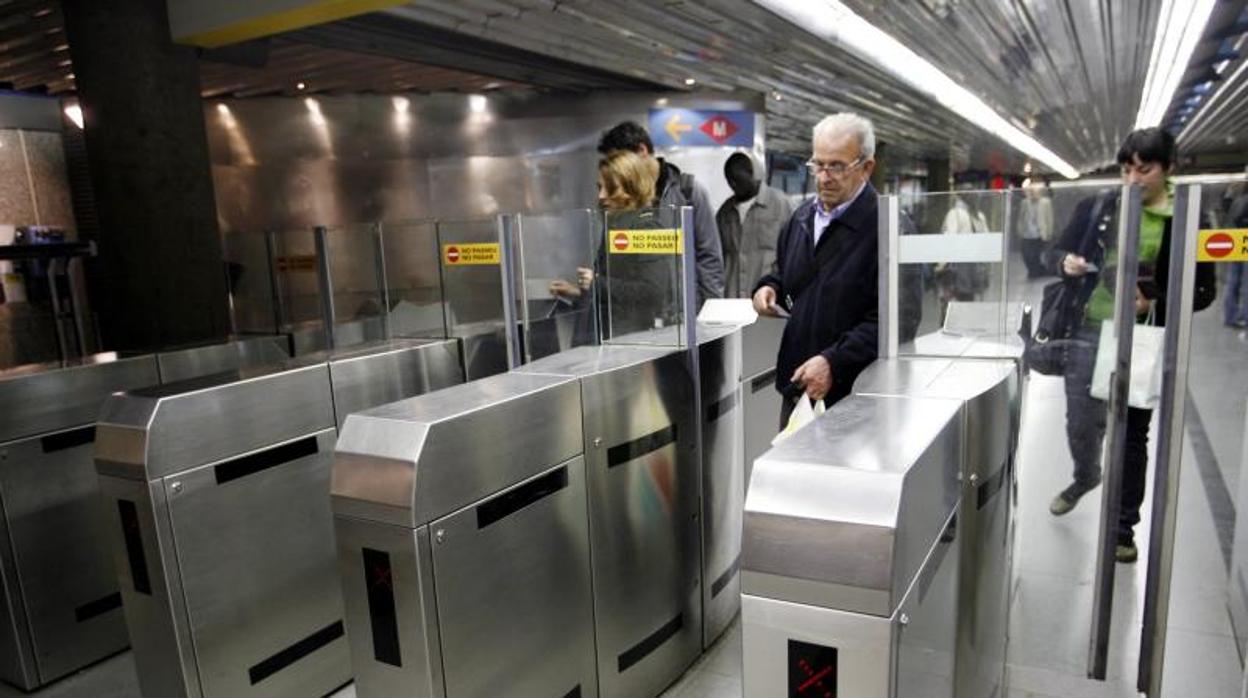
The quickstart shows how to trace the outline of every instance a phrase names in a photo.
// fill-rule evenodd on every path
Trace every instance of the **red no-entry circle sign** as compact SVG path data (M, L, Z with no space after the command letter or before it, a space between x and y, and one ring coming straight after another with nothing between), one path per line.
M613 244L616 249L621 251L627 249L630 241L628 235L623 232L618 232L613 238Z
M1218 233L1209 236L1205 242L1205 251L1208 256L1216 259L1226 257L1234 251L1235 245L1233 237L1226 233Z
M460 252L457 247L451 246L453 247L448 247L446 253L447 261L452 264L458 262L460 258Z

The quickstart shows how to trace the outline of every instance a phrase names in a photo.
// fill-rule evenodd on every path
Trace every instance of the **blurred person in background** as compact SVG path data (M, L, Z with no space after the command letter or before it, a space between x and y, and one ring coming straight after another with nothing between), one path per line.
M1020 232L1022 256L1027 269L1028 278L1032 279L1048 275L1049 271L1045 267L1042 258L1043 251L1051 243L1054 225L1052 203L1047 193L1045 184L1038 180L1031 180L1025 190L1025 196L1021 204L1018 223Z
M1248 280L1245 273L1248 269L1248 262L1234 262L1226 264L1227 272L1224 306L1224 324L1229 327L1248 328ZM1248 228L1248 183L1238 182L1233 185L1225 226L1227 228Z
M793 207L786 196L763 182L765 168L751 154L736 152L729 156L724 166L725 177L733 194L723 202L715 216L723 252L725 275L724 296L730 298L749 297L754 284L774 263L776 246L780 231L787 223L793 212Z

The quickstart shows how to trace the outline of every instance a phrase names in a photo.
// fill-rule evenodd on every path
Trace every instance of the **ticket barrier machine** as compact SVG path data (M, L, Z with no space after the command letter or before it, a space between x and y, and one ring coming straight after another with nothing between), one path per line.
M215 375L114 396L106 403L98 424L96 463L109 522L108 535L143 696L160 697L324 696L352 678L344 634L341 597L335 565L329 479L337 427L349 412L462 382L456 341L393 342L293 361L278 367Z
M668 348L616 345L575 348L525 365L514 372L576 379L580 386L589 513L598 683L601 696L654 696L678 678L701 653L704 640L699 492L703 470L697 447L693 381L687 351Z
M283 363L290 357L289 335L242 338L223 343L175 349L159 352L156 357L162 383L171 383L198 377L250 368L255 368Z
M959 563L959 610L956 651L955 696L982 698L1003 695L1011 585L1015 480L1014 458L1019 433L1023 383L1019 362L1007 359L982 359L903 358L877 361L860 376L854 387L857 394L936 397L959 400L963 450L959 472L961 503L958 514L958 534L962 541Z
M748 487L754 461L771 447L771 441L778 431L781 397L775 388L775 367L781 339L785 326L785 319L759 316L756 321L741 328L742 360L741 392L743 405L744 427L744 452L745 482Z
M104 532L105 515L98 498L98 485L92 457L99 408L112 392L157 384L157 364L152 354L122 359L114 354L101 354L65 363L38 364L0 371L0 487L0 647L0 679L29 691L124 649L128 644L121 603Z
M580 385L569 377L510 372L350 416L339 440L333 474L333 504L338 556L357 695L396 698L416 696L597 696L584 443L582 432Z
M963 443L958 399L854 396L843 400L757 460L746 499L742 570L744 693L749 698L774 698L778 696L934 697L953 696L957 616L959 537L957 515L960 498L958 472Z

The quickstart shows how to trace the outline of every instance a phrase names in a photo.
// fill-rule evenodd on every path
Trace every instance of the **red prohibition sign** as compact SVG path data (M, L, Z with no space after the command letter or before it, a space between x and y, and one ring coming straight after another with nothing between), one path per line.
M627 249L629 245L629 238L627 234L623 232L618 232L613 238L613 244L616 249L621 251Z
M1233 252L1235 247L1234 240L1231 235L1224 233L1216 233L1207 238L1205 245L1205 250L1208 255L1213 258L1221 258L1225 257Z
M446 254L448 262L453 264L459 261L460 257L460 252L457 247L452 246L448 248Z

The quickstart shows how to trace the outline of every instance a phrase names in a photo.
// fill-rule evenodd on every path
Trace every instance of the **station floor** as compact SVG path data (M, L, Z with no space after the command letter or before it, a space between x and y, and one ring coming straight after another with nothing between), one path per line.
M1134 696L1142 612L1152 488L1150 481L1142 522L1136 529L1141 562L1117 565L1108 676L1105 682L1086 679L1100 496L1098 488L1065 517L1054 517L1047 511L1050 498L1069 482L1071 465L1064 434L1064 397L1061 378L1033 376L1028 387L1020 446L1014 598L1011 615L1006 698L1114 698ZM1195 316L1183 463L1181 474L1173 585L1162 697L1240 697L1242 670L1225 603L1248 391L1248 332L1223 327L1219 305ZM742 695L741 627L738 621L662 698L728 698ZM132 655L126 651L31 695L0 684L0 698L34 695L40 698L136 698L139 694ZM350 685L333 698L355 698ZM1043 282L1036 281L1024 292L1036 295ZM1155 439L1159 429L1155 421L1150 435Z

